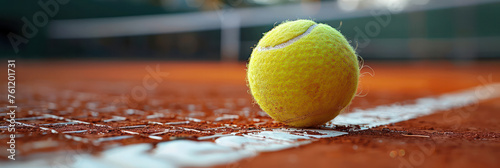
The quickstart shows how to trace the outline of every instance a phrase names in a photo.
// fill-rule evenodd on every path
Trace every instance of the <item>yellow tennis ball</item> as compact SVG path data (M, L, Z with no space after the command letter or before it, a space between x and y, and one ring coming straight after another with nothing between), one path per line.
M297 20L282 23L264 35L252 52L247 69L247 78L251 93L261 108L275 120L294 127L306 127L324 124L337 116L345 107L349 105L357 90L359 74L359 66L355 52L343 35L333 28L325 24L319 24L309 20Z

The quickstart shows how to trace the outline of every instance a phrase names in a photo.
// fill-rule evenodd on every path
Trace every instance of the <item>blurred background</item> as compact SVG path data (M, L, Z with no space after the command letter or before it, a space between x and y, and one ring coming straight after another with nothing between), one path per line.
M426 59L467 60L500 59L500 0L494 0L42 0L22 1L0 0L0 56L7 58L40 59L92 59L163 60L203 60L244 61L248 59L253 48L264 33L285 20L309 19L328 24L342 32L363 59L390 60L419 60Z

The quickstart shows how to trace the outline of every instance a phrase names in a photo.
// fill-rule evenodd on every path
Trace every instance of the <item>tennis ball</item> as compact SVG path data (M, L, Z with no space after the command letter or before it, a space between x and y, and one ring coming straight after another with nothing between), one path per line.
M338 115L343 109L349 105L357 90L359 74L359 66L355 52L343 35L333 28L325 24L319 24L309 20L297 20L282 23L265 34L253 50L247 68L247 78L250 91L258 105L273 119L290 126L299 127L307 127L324 124Z

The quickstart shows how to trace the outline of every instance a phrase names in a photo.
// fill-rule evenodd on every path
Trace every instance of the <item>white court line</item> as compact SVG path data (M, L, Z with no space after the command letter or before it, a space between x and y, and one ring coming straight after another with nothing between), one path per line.
M100 156L92 156L78 157L77 161L67 166L70 167L95 167L104 164L108 167L119 167L116 158L119 153L119 163L122 165L131 165L128 167L137 167L137 163L154 163L156 167L207 167L217 165L231 163L246 158L256 156L261 152L276 151L287 149L310 143L320 138L329 138L344 135L349 133L330 130L300 129L281 129L245 134L242 136L224 136L217 139L213 142L204 142L184 140L169 141L160 143L159 142L154 150L151 144L138 144L119 147L104 151ZM375 108L362 110L355 110L351 113L341 114L329 124L325 127L334 126L334 124L349 125L363 124L363 129L368 129L373 127L407 120L447 110L473 105L481 101L500 97L500 84L488 84L462 91L445 94L435 97L430 97L417 99L413 104L397 104L379 106ZM15 167L21 167L35 163L44 162L39 160L16 163ZM317 132L324 135L307 135L307 131ZM85 166L80 165L85 162ZM38 163L37 166L43 166Z
M201 166L211 166L218 164L225 164L233 162L243 158L255 156L260 152L271 151L277 151L307 144L319 138L329 138L344 135L349 133L330 130L298 129L273 129L275 130L248 134L241 136L223 136L215 140L215 145L206 147L200 143L188 143L192 147L182 147L191 150L187 152L175 154L181 160L172 160L167 164L181 167L200 166L200 165L200 161L195 164L188 161L190 157L194 155L201 161L211 159ZM368 129L374 127L403 121L443 111L472 105L480 101L500 97L500 84L489 84L476 87L467 90L444 94L440 96L423 98L417 99L414 104L404 104L398 103L390 105L385 105L370 109L362 110L355 110L351 113L341 114L325 127L333 127L334 124L341 125L355 125L362 124L362 129ZM177 146L186 143L181 141L160 142L159 146L168 146L171 148L158 148L154 149L152 155L160 158L164 155L172 157L175 153L168 153ZM210 156L215 152L219 155L223 154L222 150L226 150L228 147L235 150L228 150L225 156L213 158ZM308 135L304 131L315 131L324 135ZM303 131L303 134L298 133Z
M336 125L359 125L362 129L366 129L374 127L408 120L423 116L432 114L436 112L469 106L479 102L478 101L500 97L500 83L494 84L484 85L461 91L446 94L436 97L429 97L416 99L414 104L405 104L397 103L390 105L379 106L375 108L362 110L363 109L354 109L354 111L350 113L341 114L330 122L326 127L333 127Z

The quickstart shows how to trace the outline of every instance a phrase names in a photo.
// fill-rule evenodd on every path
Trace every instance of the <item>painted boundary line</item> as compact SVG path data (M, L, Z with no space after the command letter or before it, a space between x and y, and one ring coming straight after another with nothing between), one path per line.
M349 133L330 130L318 129L305 129L281 128L279 129L265 130L258 132L245 134L242 136L224 136L220 137L213 142L201 142L186 140L180 140L164 142L157 144L155 149L151 144L139 144L113 148L103 152L98 156L83 154L75 156L75 161L66 167L120 167L125 165L129 167L188 167L209 166L232 163L241 159L256 156L261 152L276 151L291 148L310 143L320 138L326 138L339 136L348 134ZM436 97L430 97L417 99L413 104L397 104L379 106L375 108L362 110L356 109L351 113L341 114L324 127L333 127L337 125L362 125L361 130L383 125L404 121L415 118L436 113L445 110L449 110L476 105L481 101L500 97L500 83L486 84L466 90L444 94ZM35 165L38 167L52 167L49 159L39 159L16 163L7 163L6 167L27 167ZM306 131L311 131L320 133L323 135L309 135Z

